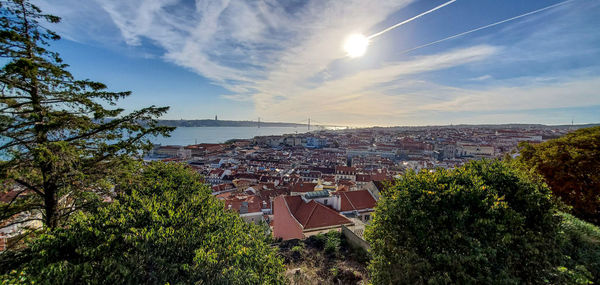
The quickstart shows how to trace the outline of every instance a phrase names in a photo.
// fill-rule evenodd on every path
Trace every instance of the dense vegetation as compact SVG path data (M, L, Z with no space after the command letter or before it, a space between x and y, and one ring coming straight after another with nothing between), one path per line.
M561 251L567 257L565 264L566 267L562 268L563 272L567 268L578 268L581 272L590 271L586 275L591 277L591 281L595 284L600 284L600 228L594 225L576 218L571 215L565 213L561 213L562 220L561 227L560 245Z
M550 140L537 145L523 144L520 149L520 155L517 159L523 170L530 170L543 176L545 181L549 186L553 194L566 204L572 207L572 212L575 216L600 226L600 127L580 129L557 139Z
M367 230L366 236L372 247L373 258L370 264L371 278L375 284L472 283L512 283L586 283L590 275L580 264L566 263L567 258L560 250L561 236L561 220L557 213L548 189L541 184L532 182L521 174L500 162L470 162L455 170L422 171L418 173L410 172L397 181L396 185L385 193L379 203L371 226Z
M0 57L5 64L0 70L0 160L0 191L18 190L12 202L0 206L0 221L25 212L26 219L15 220L19 223L40 220L46 227L56 228L73 213L83 208L92 207L98 200L98 195L110 189L113 176L117 175L130 158L139 155L140 151L150 146L147 135L167 134L173 128L157 126L156 118L167 111L166 107L147 107L124 115L122 108L108 108L131 92L109 92L104 84L87 80L77 80L67 70L58 54L47 49L50 41L59 39L58 35L45 28L48 24L60 22L58 17L41 13L40 9L25 0L0 1Z
M112 203L108 203L90 212L78 212L65 227L48 231L36 238L22 251L5 254L0 263L2 272L6 274L13 270L26 273L28 279L46 283L83 284L181 284L278 284L283 282L283 265L274 248L270 247L271 239L266 228L243 222L235 212L224 211L224 205L210 194L209 188L201 183L200 176L194 171L180 164L153 163L137 171L117 188L118 193Z

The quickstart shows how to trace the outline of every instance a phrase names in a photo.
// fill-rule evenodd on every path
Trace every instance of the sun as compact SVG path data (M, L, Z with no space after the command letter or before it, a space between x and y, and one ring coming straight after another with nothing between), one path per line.
M347 37L343 47L349 57L354 58L364 55L369 44L369 39L361 34L353 34Z

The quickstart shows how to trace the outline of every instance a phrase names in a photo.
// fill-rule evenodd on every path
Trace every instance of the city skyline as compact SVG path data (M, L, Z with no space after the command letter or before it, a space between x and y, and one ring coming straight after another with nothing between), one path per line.
M320 123L355 126L430 125L493 123L536 123L549 124L594 123L600 121L600 36L594 32L599 26L600 3L586 0L572 1L542 12L458 38L407 53L402 51L564 1L459 1L389 32L373 40L364 56L352 59L345 56L342 46L345 38L354 33L369 35L435 7L446 1L380 1L376 3L319 1L277 3L273 1L246 2L196 1L89 1L82 3L70 0L50 1L35 1L44 11L63 17L62 23L51 27L64 37L54 45L76 76L102 81L115 90L133 90L133 95L121 104L128 110L150 104L171 106L171 110L163 119L208 119L218 113L219 119L248 120L260 117L266 121L300 122L309 117Z

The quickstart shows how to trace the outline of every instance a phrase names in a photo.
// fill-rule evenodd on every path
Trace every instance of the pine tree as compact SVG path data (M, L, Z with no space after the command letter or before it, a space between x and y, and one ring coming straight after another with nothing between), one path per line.
M148 107L125 114L123 109L115 107L118 100L128 96L131 92L110 92L104 84L87 80L77 80L67 70L68 65L63 62L58 53L49 50L49 42L61 39L57 34L44 27L48 24L60 22L60 18L42 13L40 9L26 0L0 1L0 56L5 64L0 71L0 179L4 191L18 191L9 203L0 204L0 222L21 213L29 213L28 218L17 222L40 219L46 227L55 228L71 214L99 200L111 187L111 178L118 174L121 167L133 158L138 157L151 146L148 135L167 135L173 129L159 126L156 119L167 111L168 107Z

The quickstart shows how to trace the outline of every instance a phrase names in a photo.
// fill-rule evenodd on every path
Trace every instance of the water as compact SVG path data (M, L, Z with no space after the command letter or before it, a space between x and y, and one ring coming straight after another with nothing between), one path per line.
M262 136L303 133L307 132L307 127L263 127L259 128L255 127L179 127L172 132L171 133L171 137L156 137L150 140L154 143L164 145L189 145L197 143L222 143L231 139L250 139L256 136Z

